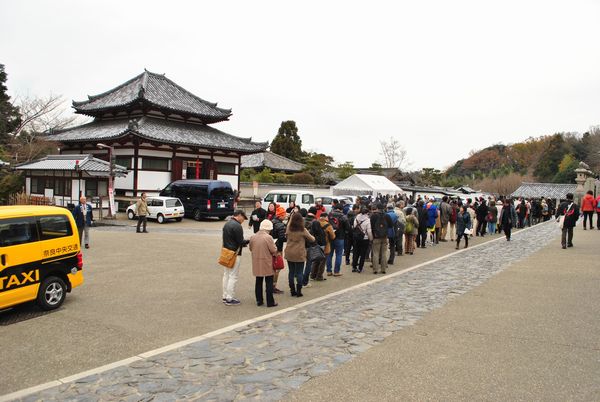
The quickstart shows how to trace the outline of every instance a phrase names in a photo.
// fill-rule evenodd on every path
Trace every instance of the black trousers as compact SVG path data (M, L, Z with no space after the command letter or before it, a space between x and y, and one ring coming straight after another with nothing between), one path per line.
M567 246L571 246L574 244L572 243L573 237L573 227L564 227L562 230L561 240L561 244L563 247Z
M350 254L353 247L353 242L352 235L348 234L347 233L345 240L344 249L344 253L346 264L347 265L351 264L350 263Z
M273 306L275 303L273 295L273 275L269 276L262 277L256 276L255 288L255 293L257 304L261 305L264 303L263 294L263 277L266 284L266 292L267 306Z
M354 245L354 249L352 267L361 271L363 270L364 266L365 259L369 248L369 239L356 239Z
M510 240L511 237L512 227L511 225L502 225L502 228L507 239Z
M426 228L423 232L420 228L416 239L417 248L418 247L425 247L426 244L427 234Z
M486 229L487 223L485 219L481 220L478 219L477 222L476 235L484 236L486 233Z
M468 245L469 236L463 233L464 234L458 234L457 236L456 243L456 247L458 248L460 244L461 238L464 238L465 240L465 248L469 246Z
M593 211L584 211L583 214L583 224L584 230L586 227L586 222L589 218L589 227L592 228L593 228L593 224L592 219L593 215Z

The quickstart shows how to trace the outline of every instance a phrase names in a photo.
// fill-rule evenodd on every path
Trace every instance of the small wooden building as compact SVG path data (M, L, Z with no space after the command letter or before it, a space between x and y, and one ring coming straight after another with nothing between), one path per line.
M42 196L50 200L53 205L66 206L70 204L78 204L80 195L84 195L90 200L108 197L108 179L110 171L109 162L95 158L89 155L50 155L40 159L15 166L15 170L25 172L26 181L25 188L27 195ZM127 171L123 166L115 165L113 169L114 178L122 178L127 175Z
M214 128L209 125L228 120L232 114L230 109L223 109L196 96L162 75L144 71L143 73L108 91L73 104L76 113L93 117L93 122L51 134L47 138L61 144L61 154L92 154L97 158L108 160L108 149L99 149L98 142L112 147L117 164L125 167L129 171L125 177L116 177L114 183L116 196L136 196L143 192L156 194L172 181L182 179L215 179L229 181L234 189L239 189L240 159L242 155L265 151L269 143L254 143L250 138L240 138Z

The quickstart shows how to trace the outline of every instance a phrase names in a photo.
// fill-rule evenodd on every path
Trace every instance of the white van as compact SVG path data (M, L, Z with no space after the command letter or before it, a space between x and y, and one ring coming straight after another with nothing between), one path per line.
M280 190L273 190L268 192L263 199L262 206L267 211L269 203L274 202L280 205L284 208L287 209L292 201L301 208L307 209L315 204L315 198L313 193L308 191L289 190L284 189Z

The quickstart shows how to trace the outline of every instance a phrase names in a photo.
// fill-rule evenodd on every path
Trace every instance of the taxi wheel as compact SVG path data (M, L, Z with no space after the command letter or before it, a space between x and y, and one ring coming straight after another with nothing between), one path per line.
M135 217L135 215L132 210L129 210L127 213L128 219L133 220Z
M201 218L201 214L199 209L197 208L193 210L193 216L195 220L200 221Z
M165 221L165 219L163 215L159 213L157 216L157 221L159 224L163 224Z
M42 283L39 289L37 300L38 305L44 310L46 311L55 309L61 306L65 299L67 291L66 283L61 278L52 276L45 279Z
M226 219L226 216L219 216L219 218L218 219L222 221Z
M182 220L181 216L180 218L176 218L176 220L175 218L176 222L181 222Z

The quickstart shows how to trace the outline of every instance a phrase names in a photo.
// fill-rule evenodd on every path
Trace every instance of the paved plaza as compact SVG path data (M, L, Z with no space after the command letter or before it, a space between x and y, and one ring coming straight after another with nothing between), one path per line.
M287 305L256 321L243 312L238 322L232 317L194 335L206 334L169 348L144 354L148 349L122 357L133 357L128 363L90 376L79 375L72 381L26 396L22 400L171 400L175 399L226 400L250 399L269 400L292 399L296 400L497 399L563 399L598 400L600 387L592 380L600 375L600 345L597 337L591 337L598 325L590 314L598 309L598 298L588 294L600 276L589 263L597 259L597 249L592 247L595 233L577 231L576 249L564 251L557 247L558 228L552 222L515 233L511 243L501 238L446 256L450 248L447 244L421 253L431 252L430 262L396 267L395 272L385 277L354 275L361 280L321 292L299 304ZM546 398L552 372L556 374L562 394L551 388L555 398ZM561 290L561 282L570 285L557 300L547 300L555 290ZM563 270L563 265L579 259L585 268ZM220 315L239 309L213 305ZM549 316L539 317L540 313L548 314L538 297L553 307ZM485 330L468 329L480 323L487 325ZM252 304L251 298L242 298L246 309ZM588 303L579 311L571 303ZM253 306L258 314L273 312ZM551 358L562 359L560 364L548 364ZM511 339L511 345L503 345L502 338ZM581 327L570 328L573 320ZM560 323L569 324L566 333ZM545 371L531 370L543 365ZM474 385L469 378L479 378ZM566 307L559 300L568 300Z

